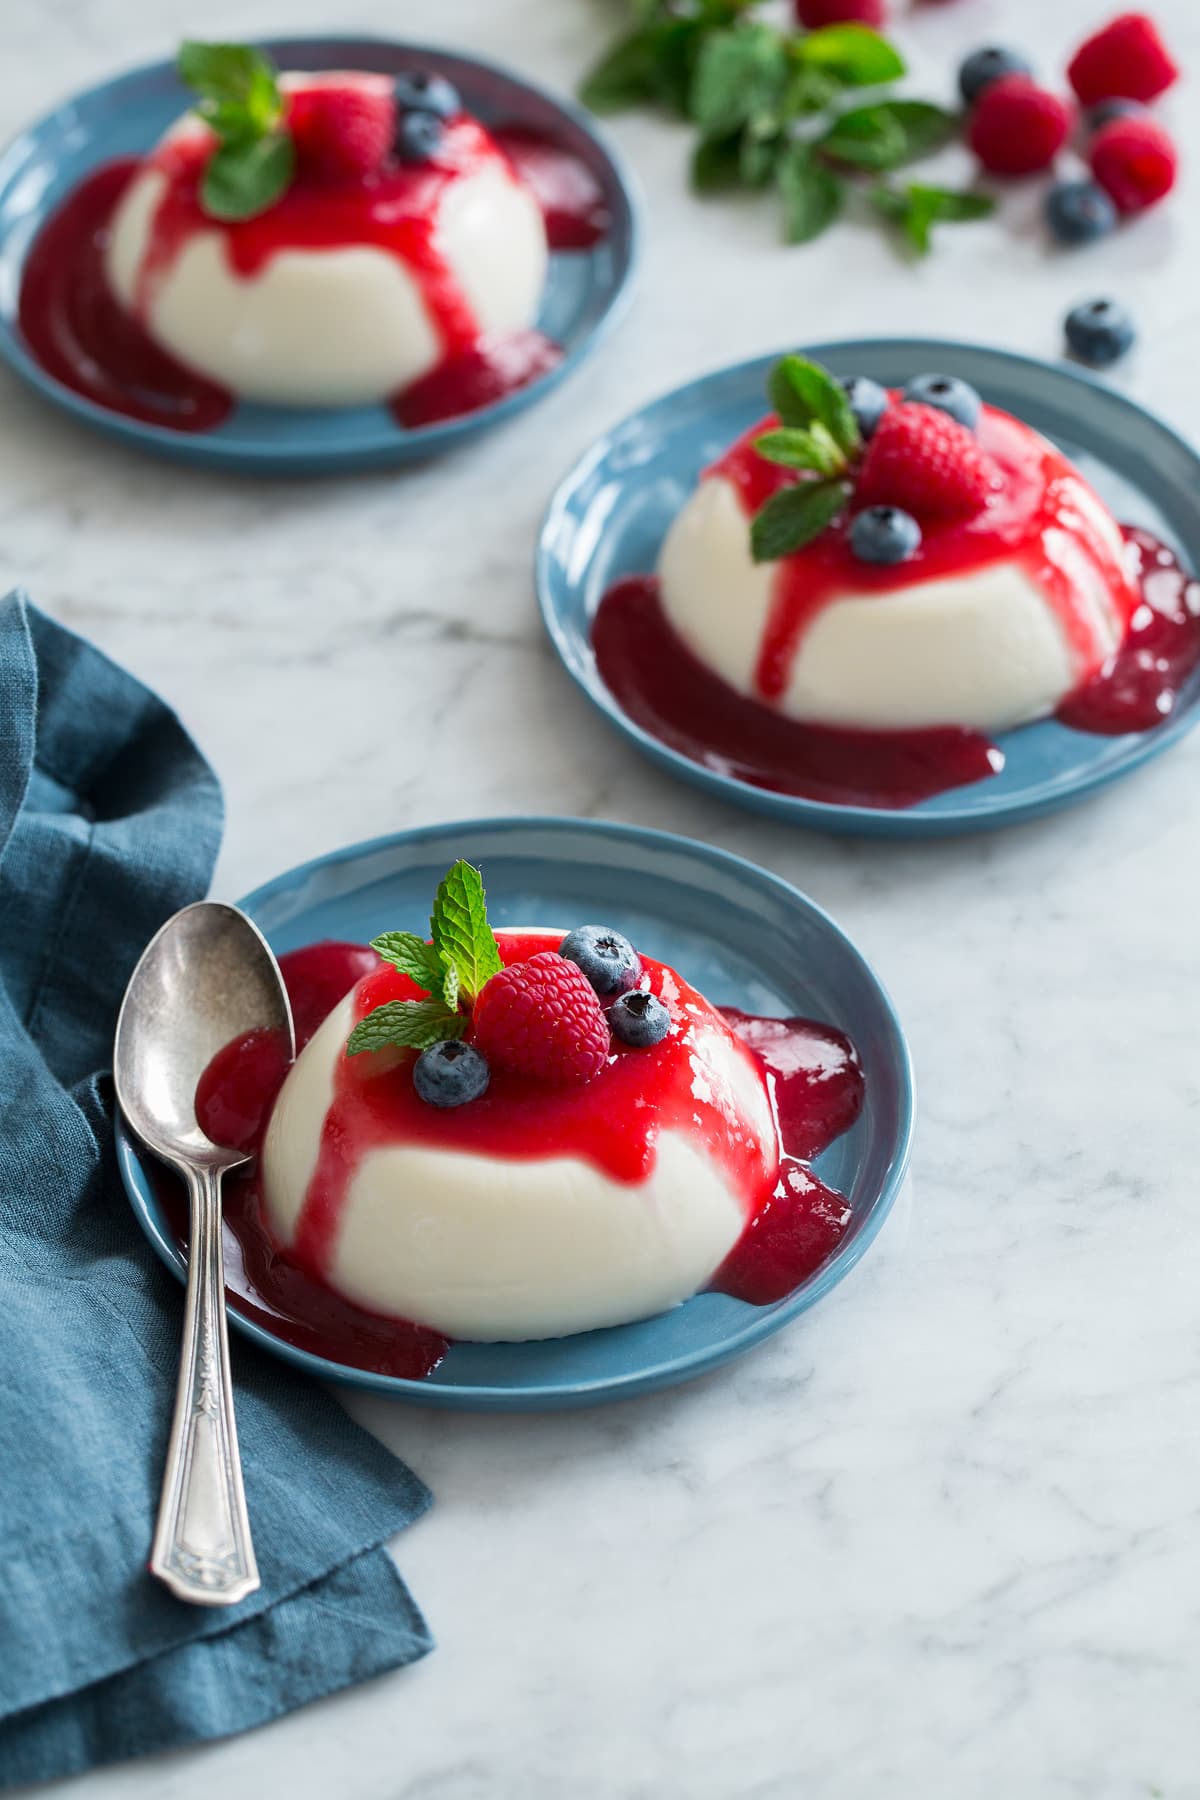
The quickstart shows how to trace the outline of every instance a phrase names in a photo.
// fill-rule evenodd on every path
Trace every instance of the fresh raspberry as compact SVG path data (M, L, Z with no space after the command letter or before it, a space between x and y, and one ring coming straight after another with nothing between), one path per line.
M1048 168L1067 140L1073 125L1073 110L1067 101L1040 87L1026 75L1013 74L988 85L979 98L969 124L969 143L986 170L1001 176L1028 176Z
M610 1049L609 1031L598 996L580 968L554 951L546 951L501 970L486 983L473 1006L472 1041L494 1066L556 1086L581 1085L593 1079L604 1065Z
M855 22L877 29L884 25L886 17L886 0L794 0L794 11L799 25L809 29L816 29L836 23Z
M1150 116L1130 116L1115 120L1097 133L1090 146L1089 159L1096 180L1123 214L1132 214L1145 210L1162 200L1174 186L1178 171L1178 157L1171 135Z
M396 123L394 100L389 92L367 87L316 86L291 95L287 119L295 142L298 169L304 176L321 181L359 180L373 173L383 164L391 149Z
M901 508L923 522L968 518L980 512L998 485L998 473L993 462L980 448L973 433L936 407L909 402L892 406L879 425L867 449L856 489L856 506L863 508L881 504Z
M1068 67L1068 78L1082 105L1089 108L1107 99L1122 98L1148 103L1167 90L1181 73L1153 22L1146 14L1130 13L1121 15L1083 44Z

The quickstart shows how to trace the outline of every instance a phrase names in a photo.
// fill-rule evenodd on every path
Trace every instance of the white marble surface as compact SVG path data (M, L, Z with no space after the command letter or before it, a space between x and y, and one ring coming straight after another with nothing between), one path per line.
M0 588L13 581L139 671L179 707L222 773L231 813L218 890L231 895L285 865L354 838L441 818L537 809L631 819L705 837L781 871L830 908L878 963L908 1022L924 1094L912 1216L819 1311L726 1373L663 1397L574 1417L472 1418L363 1404L354 1410L432 1483L440 1504L399 1546L400 1561L441 1640L425 1664L235 1742L91 1777L73 1789L93 1800L258 1800L651 1800L1041 1799L1136 1800L1198 1796L1196 1650L1200 1636L1200 1357L1195 1278L1200 1241L1194 1170L1200 1103L1195 1022L1198 738L1109 795L1057 819L984 840L910 846L828 841L767 824L673 785L583 709L543 643L530 591L534 526L557 473L597 432L653 393L714 364L809 336L925 329L1053 355L1067 302L1110 289L1138 307L1144 345L1120 379L1186 430L1200 407L1200 218L1194 196L1082 258L1047 254L1027 195L1013 198L1002 225L950 233L926 267L904 268L874 232L845 227L812 251L783 251L768 207L699 207L682 190L684 139L674 127L631 116L616 128L647 189L652 231L638 306L616 340L570 384L504 434L420 473L291 485L238 482L155 466L87 434L0 378ZM184 28L217 36L329 23L329 0L45 0L0 15L0 127L5 133L74 87L169 47ZM619 8L588 0L357 0L355 24L479 48L565 88L601 44ZM906 16L903 41L939 85L960 52L989 36L1034 44L1048 69L1106 8L1099 0L958 0ZM1156 0L1159 14L1200 78L1200 12L1192 0ZM1194 162L1200 155L1195 88L1171 109Z

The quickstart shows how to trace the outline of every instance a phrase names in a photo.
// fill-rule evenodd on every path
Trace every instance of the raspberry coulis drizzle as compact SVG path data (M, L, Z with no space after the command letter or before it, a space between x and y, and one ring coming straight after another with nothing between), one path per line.
M665 614L657 577L630 577L615 584L602 599L591 632L599 672L628 716L654 736L703 765L765 789L843 805L903 807L999 772L1005 756L984 733L955 726L877 732L800 723L778 709L806 632L825 608L847 593L873 596L1015 560L1055 612L1079 673L1079 686L1061 704L1056 717L1076 729L1113 734L1144 731L1163 720L1200 658L1197 587L1168 549L1145 531L1126 530L1127 562L1116 554L1098 516L1098 501L1066 459L1018 422L985 407L979 438L998 466L1002 482L986 510L966 523L927 527L919 553L900 567L876 568L853 557L843 524L777 565L767 622L759 650L752 696L740 694L691 652ZM775 420L759 423L706 472L730 481L748 518L795 475L755 453L752 441ZM1106 658L1107 642L1071 577L1083 558L1113 598L1112 628L1121 646Z
M767 1085L777 1123L777 1142L762 1145L747 1131L738 1142L725 1112L692 1092L693 1033L706 1019L719 1030L712 1008L665 965L644 960L648 985L669 1004L678 1028L654 1049L634 1050L614 1042L609 1064L587 1087L554 1091L496 1072L484 1098L452 1111L429 1108L415 1096L407 1066L388 1056L341 1059L314 1173L292 1245L282 1252L266 1226L257 1172L226 1180L226 1284L232 1306L290 1342L334 1361L417 1379L445 1355L448 1340L422 1327L362 1310L336 1293L326 1280L348 1187L361 1158L375 1146L407 1140L497 1157L576 1156L590 1161L613 1180L639 1183L653 1168L658 1131L685 1130L721 1162L746 1215L746 1229L712 1285L756 1305L788 1295L832 1254L850 1219L848 1204L814 1174L808 1164L854 1123L863 1102L862 1072L848 1039L828 1028L803 1019L761 1019L729 1008L722 1013ZM360 945L320 944L282 958L301 1048L320 1020L356 983L355 1016L387 1000L416 997L418 989ZM219 1052L197 1088L198 1118L211 1135L236 1130L238 1146L257 1149L287 1064L282 1047L252 1033ZM501 954L508 963L557 946L556 936L500 933ZM186 1210L177 1185L165 1181L159 1190L181 1243L186 1240Z
M498 149L542 206L550 250L579 251L599 242L610 222L602 190L584 163L543 136L521 127L490 133L465 114L448 123L435 154L420 164L395 164L364 181L329 184L300 175L277 203L255 218L224 224L204 214L199 201L200 181L214 142L205 130L191 131L160 146L146 159L123 159L100 167L72 192L37 235L25 266L19 304L21 334L40 365L67 387L100 405L146 422L192 432L211 430L228 416L236 399L227 389L193 372L157 345L147 330L158 286L187 243L201 233L220 232L231 272L252 281L281 250L323 251L364 244L398 258L416 283L444 352L437 366L392 399L392 411L409 428L477 410L504 397L558 365L561 348L537 330L485 336L462 287L439 248L437 221L442 198L455 182L494 161ZM103 263L112 215L127 185L148 165L167 178L139 275L135 318L111 294Z

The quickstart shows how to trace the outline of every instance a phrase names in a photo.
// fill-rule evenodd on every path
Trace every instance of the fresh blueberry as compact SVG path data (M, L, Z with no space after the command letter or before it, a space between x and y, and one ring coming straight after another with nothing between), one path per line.
M619 993L633 986L640 977L642 969L641 960L628 939L619 933L606 927L588 925L576 928L563 941L559 948L559 955L577 964L598 994L607 995Z
M398 74L393 87L398 110L430 113L447 120L463 110L460 94L449 81L439 75L422 71Z
M841 381L864 441L872 437L890 403L886 390L872 379L861 377L846 377Z
M1112 365L1128 352L1136 339L1136 329L1131 315L1126 308L1114 300L1101 298L1078 306L1068 316L1065 322L1066 339L1071 350L1080 360L1093 367L1102 368Z
M489 1065L479 1050L459 1040L446 1040L437 1042L423 1050L413 1067L413 1084L418 1097L424 1102L438 1108L455 1107L479 1098L487 1089L490 1077Z
M1132 116L1144 116L1148 110L1141 102L1127 98L1114 98L1101 102L1087 113L1087 126L1092 133L1097 132L1107 125L1121 118Z
M1102 237L1114 230L1118 221L1117 209L1109 196L1096 182L1085 179L1055 184L1046 197L1046 215L1051 231L1060 242L1070 245L1084 244Z
M409 111L401 114L396 127L395 151L399 160L406 163L419 163L427 160L436 152L444 131L444 122L438 114L426 111Z
M972 53L962 64L959 71L959 88L965 102L971 106L978 100L986 88L996 81L1010 75L1033 75L1032 65L1022 54L1002 46L989 46Z
M942 411L968 429L974 431L978 425L982 404L979 394L967 383L959 379L935 373L926 373L914 377L904 389L904 400L931 406Z
M650 1047L662 1041L670 1030L671 1016L665 1004L654 995L640 989L622 994L609 1009L608 1017L611 1030L620 1041L634 1048Z
M910 514L894 507L883 505L869 508L858 514L851 524L849 536L851 549L860 561L880 565L893 565L906 560L915 554L921 544L921 531L917 522Z

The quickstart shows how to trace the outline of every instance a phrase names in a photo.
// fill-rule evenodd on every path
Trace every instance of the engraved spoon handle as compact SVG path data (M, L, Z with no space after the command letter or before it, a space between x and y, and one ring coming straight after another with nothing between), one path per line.
M201 1165L186 1167L191 1227L182 1357L150 1568L181 1600L208 1606L232 1605L259 1587L260 1581L251 1539L236 1433L225 1308L221 1218L221 1171Z

